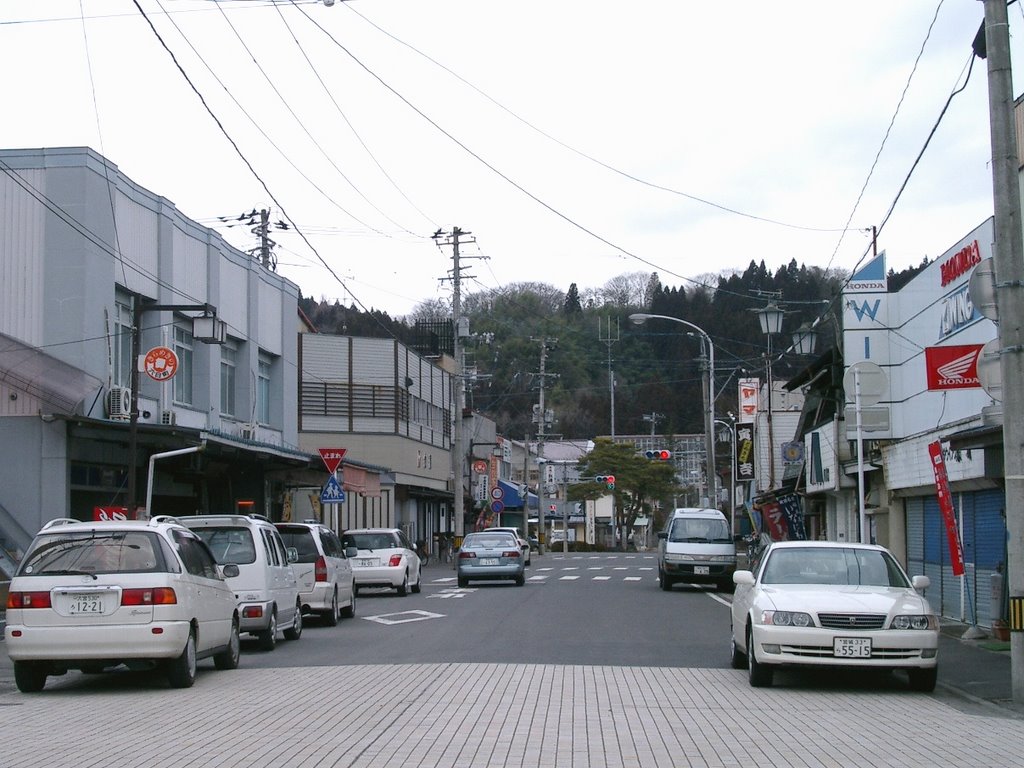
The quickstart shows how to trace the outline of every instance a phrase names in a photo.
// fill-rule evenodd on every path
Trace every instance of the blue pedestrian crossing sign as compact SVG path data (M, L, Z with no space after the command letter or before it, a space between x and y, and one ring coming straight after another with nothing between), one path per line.
M337 478L332 475L328 479L327 484L323 487L320 498L321 503L341 503L345 501L345 493Z

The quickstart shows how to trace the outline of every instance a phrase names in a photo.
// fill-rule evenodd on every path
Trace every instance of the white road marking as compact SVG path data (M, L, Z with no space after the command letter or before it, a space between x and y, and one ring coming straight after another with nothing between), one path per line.
M576 580L580 578L578 575L568 575L566 576L562 576L561 575L560 580Z
M444 615L420 610L407 611L374 616L362 617L365 620L387 625L395 625L444 617Z

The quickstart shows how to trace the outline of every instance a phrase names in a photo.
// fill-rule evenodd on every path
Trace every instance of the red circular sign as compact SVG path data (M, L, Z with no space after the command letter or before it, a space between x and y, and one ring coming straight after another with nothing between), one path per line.
M178 358L174 351L168 347L158 346L148 351L144 359L144 369L147 375L157 381L165 381L174 376L178 368Z

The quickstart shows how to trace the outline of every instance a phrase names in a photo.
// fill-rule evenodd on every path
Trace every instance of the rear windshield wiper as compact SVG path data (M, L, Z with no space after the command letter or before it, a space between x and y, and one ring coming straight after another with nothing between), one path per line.
M53 570L48 570L36 572L34 575L82 575L91 576L95 581L99 577L94 573L88 571L73 569L55 569Z

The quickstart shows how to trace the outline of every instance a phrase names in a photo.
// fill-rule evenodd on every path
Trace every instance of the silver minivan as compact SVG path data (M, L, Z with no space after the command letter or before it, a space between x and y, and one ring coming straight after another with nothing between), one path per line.
M298 581L291 564L297 560L298 554L294 548L287 549L275 525L261 515L210 514L176 518L205 541L219 565L236 564L240 574L226 580L235 593L241 622L239 631L255 636L264 650L273 650L276 645L278 632L282 630L286 639L297 640L301 636L303 625Z
M737 562L735 541L728 521L724 514L718 510L705 508L677 508L670 514L664 531L658 533L658 579L661 589L669 591L676 582L715 583L720 591L731 591L734 587L732 578Z

